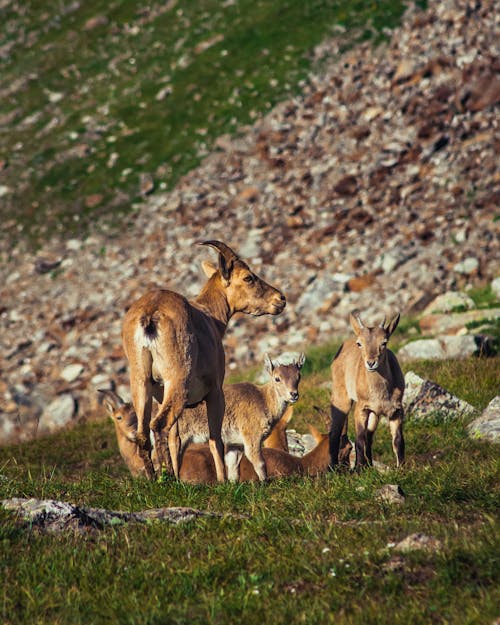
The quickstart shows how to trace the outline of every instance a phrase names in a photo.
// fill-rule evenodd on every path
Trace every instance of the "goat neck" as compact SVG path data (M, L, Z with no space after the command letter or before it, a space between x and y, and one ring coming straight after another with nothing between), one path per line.
M209 279L197 297L191 301L192 305L209 315L214 321L218 332L221 338L224 336L228 323L234 312L231 308L227 300L220 276L217 272Z

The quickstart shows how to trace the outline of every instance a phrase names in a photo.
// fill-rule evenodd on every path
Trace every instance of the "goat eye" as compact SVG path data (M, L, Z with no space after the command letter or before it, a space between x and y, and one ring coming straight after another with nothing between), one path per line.
M116 418L118 420L122 420L123 416L122 418L122 415L117 415Z
M276 382L280 382L280 377L276 377L274 378Z
M250 284L254 282L254 279L252 275L247 275L244 277L244 281Z
M357 341L359 342L356 342L356 344L360 349L362 346L361 342Z

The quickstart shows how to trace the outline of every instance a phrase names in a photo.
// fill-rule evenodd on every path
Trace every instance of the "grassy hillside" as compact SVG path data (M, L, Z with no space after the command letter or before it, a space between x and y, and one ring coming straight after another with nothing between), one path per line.
M141 194L141 176L152 176L155 189L169 188L207 153L217 135L234 132L288 94L300 91L299 81L306 76L312 48L326 36L346 27L345 44L367 37L381 39L383 27L396 25L405 7L400 1L261 0L164 2L112 1L49 3L33 0L22 3L12 0L0 4L0 16L3 26L0 36L0 212L4 232L14 238L24 235L36 240L56 231L82 231L88 222L100 217L118 225ZM153 189L147 177L142 184L142 193Z
M499 613L499 455L497 446L467 438L464 422L417 422L409 418L406 427L407 467L395 471L388 430L381 425L375 439L374 456L392 467L388 474L370 470L357 474L276 480L265 484L190 486L171 479L162 484L131 479L118 453L111 422L93 422L43 440L0 450L0 499L14 496L62 499L79 504L131 511L178 504L228 514L222 518L201 519L178 527L159 524L117 526L94 532L49 535L21 527L8 512L0 511L1 570L3 579L2 618L4 623L199 623L273 623L398 624L491 624ZM496 393L500 358L436 364L421 362L412 367L483 408ZM309 420L324 429L322 414L328 411L327 347L310 354L310 371L303 380L302 394L293 426L302 431ZM414 531L432 535L442 542L441 550L396 555L390 546ZM399 484L407 497L402 506L377 501L376 492L383 484Z

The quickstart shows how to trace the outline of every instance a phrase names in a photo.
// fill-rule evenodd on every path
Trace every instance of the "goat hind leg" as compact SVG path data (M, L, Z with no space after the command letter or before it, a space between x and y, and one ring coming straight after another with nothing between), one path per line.
M390 419L389 422L392 439L392 445L396 458L397 467L403 466L405 459L405 444L403 434L403 410L397 410Z
M220 483L226 481L226 471L224 461L224 447L222 439L222 425L225 408L225 401L222 389L217 389L209 393L205 399L206 403L209 433L209 446L215 463L217 479Z

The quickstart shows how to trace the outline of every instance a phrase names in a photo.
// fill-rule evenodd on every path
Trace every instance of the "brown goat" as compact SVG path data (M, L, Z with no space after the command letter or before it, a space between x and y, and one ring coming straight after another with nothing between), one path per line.
M403 413L402 400L405 386L404 377L396 357L386 346L389 338L396 328L400 318L398 313L387 324L385 320L377 327L365 327L358 314L350 314L350 322L356 336L345 341L334 358L331 367L332 380L330 450L332 467L339 463L339 450L344 444L347 433L347 417L354 401L354 418L356 437L356 468L372 464L372 447L373 437L381 415L388 417L392 438L392 444L398 467L404 463Z
M265 368L271 378L263 386L245 382L224 386L225 404L225 412L222 425L222 439L225 446L243 446L246 456L252 463L261 480L267 479L266 468L261 449L263 441L267 438L276 423L280 420L288 406L297 402L299 395L300 372L306 358L302 353L297 360L285 365L272 362L266 353ZM191 442L201 443L208 441L208 432L205 406L201 404L192 408L186 408L178 420L178 433L181 443L181 457L186 446ZM228 471L233 469L230 479L236 481L233 464L226 461Z
M229 320L234 313L241 312L257 316L265 314L277 315L284 309L286 301L282 293L256 276L231 248L219 241L208 241L201 243L215 249L219 256L218 269L205 262L204 269L209 278L199 295L192 301L173 291L159 289L148 292L133 304L125 315L122 331L123 345L130 367L130 382L132 399L137 415L137 442L145 464L148 477L153 478L155 473L151 458L150 427L153 432L160 465L171 466L175 475L179 477L179 462L180 442L177 430L177 420L185 407L205 402L208 422L210 448L215 462L218 480L223 481L225 477L221 431L225 403L222 387L225 370L225 360L222 340ZM164 428L172 465L167 460L161 433ZM151 419L153 395L160 405L157 414Z

